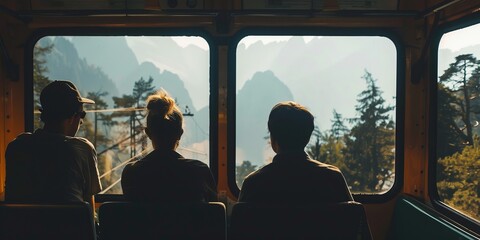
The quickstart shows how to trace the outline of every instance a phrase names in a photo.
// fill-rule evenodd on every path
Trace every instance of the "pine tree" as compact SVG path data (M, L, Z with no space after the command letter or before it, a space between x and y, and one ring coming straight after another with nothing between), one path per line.
M480 105L480 62L471 54L458 55L454 61L439 79L437 101L437 160L437 186L440 199L448 205L479 221L480 219L480 181L478 177L480 169L480 152L478 132L474 128L479 125Z
M454 101L450 102L460 111L460 121L465 125L460 127L465 129L463 136L466 145L473 145L473 128L474 124L477 120L475 114L480 113L480 111L474 112L472 106L472 100L479 96L479 91L473 89L478 88L478 78L475 78L474 70L478 69L479 63L477 59L471 54L464 54L456 57L455 62L450 64L449 67L439 79L440 83L444 84L445 88L457 97Z
M48 68L45 66L46 62L45 58L47 54L51 52L53 48L53 45L42 46L38 43L34 46L33 65L33 77L34 99L34 109L40 109L41 106L39 98L40 98L40 94L44 87L52 81L45 75L48 73ZM39 129L40 125L40 118L36 117L34 120L34 127Z
M314 137L315 138L314 143L307 146L307 153L311 158L321 161L320 158L320 150L322 145L321 140L322 134L318 128L318 126L315 126L312 134Z
M341 114L339 113L334 109L333 112L333 120L331 120L332 124L331 130L331 134L337 139L339 139L343 137L349 130L344 124L344 121Z
M345 163L345 153L346 149L345 140L346 135L350 130L345 126L344 121L341 114L333 110L333 116L331 130L323 135L323 139L324 143L321 149L321 161L326 163L331 164L339 168L348 179L348 176L352 175L352 172L349 168Z
M362 78L367 82L367 89L361 92L358 96L356 110L360 117L350 120L354 125L346 140L345 164L351 171L352 175L348 177L353 191L364 191L368 192L377 191L382 191L385 184L390 181L394 174L394 151L395 147L394 142L394 122L390 119L389 112L395 109L391 106L386 106L385 101L382 96L382 92L376 84L376 81L367 70Z
M458 98L447 89L445 87L442 83L438 83L437 98L437 144L436 142L437 150L437 158L443 158L451 155L463 149L466 136L460 127L457 125L456 120L461 114L460 110L455 107L455 102L461 102Z
M339 168L343 172L345 176L351 175L351 171L345 163L345 157L344 153L346 148L344 139L349 130L344 124L344 119L343 121L342 115L333 110L333 116L331 129L326 131L322 133L316 125L312 134L315 138L314 142L307 147L307 152L311 158L326 163L331 164Z
M144 128L143 121L146 116L142 111L145 107L145 99L154 92L155 86L152 85L154 80L151 76L147 81L142 77L134 83L133 91L131 95L124 95L121 97L113 97L114 105L115 108L125 108L128 110L115 112L111 115L114 118L119 118L124 120L118 124L121 124L128 127L128 132L124 132L124 135L128 135L130 140L130 152L131 158L137 154L137 144L140 143L141 150L144 150L146 146L147 138L145 134L141 134ZM128 120L124 119L128 116ZM141 135L138 138L137 135Z
M93 143L96 149L97 147L97 150L99 145L103 145L104 148L108 142L106 138L105 139L105 134L100 134L99 130L98 129L99 121L107 121L107 125L108 123L109 118L106 118L107 114L99 112L97 111L103 109L107 109L108 105L102 98L108 95L108 92L104 91L99 91L95 92L88 92L87 94L87 98L92 99L96 103L90 106L94 109L93 118L93 127L94 129L93 134L93 138L89 139L93 139Z

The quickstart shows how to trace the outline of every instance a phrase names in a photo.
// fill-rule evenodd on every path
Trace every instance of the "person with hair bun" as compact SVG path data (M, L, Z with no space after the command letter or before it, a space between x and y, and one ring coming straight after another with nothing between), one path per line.
M179 144L183 132L183 115L180 110L176 105L174 99L167 94L163 89L147 98L147 126L145 131L152 143L154 150L142 159L128 164L123 170L121 183L126 200L150 202L154 201L171 202L195 202L197 201L208 202L217 200L215 181L208 166L200 161L191 159L186 159L181 155L175 151Z

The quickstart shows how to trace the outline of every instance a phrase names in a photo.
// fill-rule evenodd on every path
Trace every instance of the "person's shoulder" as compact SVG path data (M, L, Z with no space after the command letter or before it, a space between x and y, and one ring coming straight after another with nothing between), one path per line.
M22 142L30 140L33 135L31 132L26 132L19 134L12 142L12 143L17 142Z
M255 181L264 177L269 178L268 175L271 175L272 172L275 171L275 165L271 163L270 163L252 172L245 177L245 181L247 181L248 178L248 181Z
M27 139L31 137L32 136L34 135L30 132L25 132L20 134L15 138L20 140L23 139Z
M211 171L208 165L205 163L199 160L193 159L178 159L180 160L176 163L180 163L181 168L185 169L185 170L189 169L189 171L201 173L209 172Z
M333 165L328 164L320 162L320 161L310 159L309 161L310 163L318 168L319 168L328 172L337 173L341 173L341 170L337 167Z
M33 134L29 132L24 132L19 135L12 141L8 144L8 149L12 149L23 146L27 144L31 141L31 136L32 138Z
M142 166L142 161L138 160L134 160L136 161L132 161L126 164L122 172L122 175L129 174L132 172L137 171L134 169L137 169Z
M183 161L185 163L195 167L204 168L209 168L209 166L205 163L199 160L193 159L184 159L180 160Z
M77 147L90 149L94 149L94 147L93 145L88 139L80 137L66 137L65 140L66 143L72 146Z
M137 168L142 166L144 162L145 161L139 160L136 160L132 161L126 164L124 168L124 171L128 169L128 170Z

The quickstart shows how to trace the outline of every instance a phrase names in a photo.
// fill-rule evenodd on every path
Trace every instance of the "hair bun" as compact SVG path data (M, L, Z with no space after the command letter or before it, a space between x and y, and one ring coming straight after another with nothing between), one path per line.
M175 106L175 100L169 96L168 95L165 90L161 89L161 90L154 94L150 95L147 99L147 109L149 112L149 114L162 116L162 118L168 118L168 116L172 113Z

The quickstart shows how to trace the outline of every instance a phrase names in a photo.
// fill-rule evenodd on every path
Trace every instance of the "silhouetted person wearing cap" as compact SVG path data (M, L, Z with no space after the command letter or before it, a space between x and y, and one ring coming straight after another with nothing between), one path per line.
M22 133L8 145L6 152L6 174L5 197L6 201L14 203L65 203L85 201L93 205L93 195L101 191L101 186L98 175L96 152L93 145L86 139L75 136L86 114L83 108L83 104L95 104L91 99L82 98L74 84L68 81L53 81L44 88L40 94L41 110L41 119L44 123L44 127L32 133Z
M342 173L337 167L313 160L303 151L310 139L314 126L314 116L303 106L294 102L281 102L274 106L269 116L268 123L271 145L276 154L271 163L252 173L245 178L239 197L239 202L268 203L333 203L353 200Z

